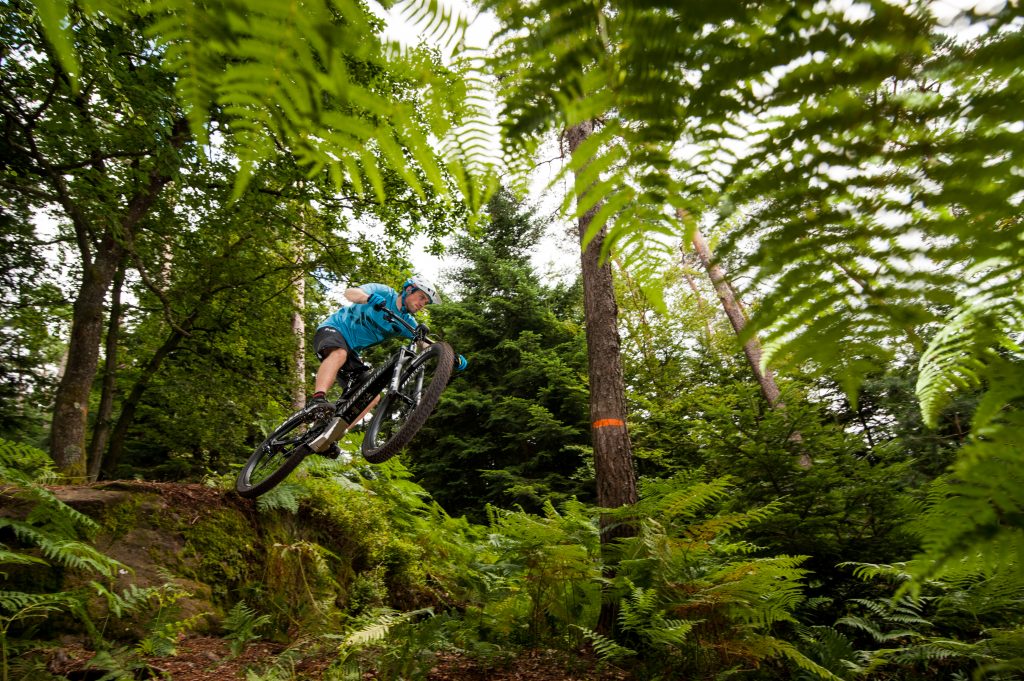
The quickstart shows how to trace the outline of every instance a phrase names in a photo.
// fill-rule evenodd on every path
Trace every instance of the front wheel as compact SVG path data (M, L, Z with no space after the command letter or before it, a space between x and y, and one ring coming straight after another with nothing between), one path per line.
M307 444L326 427L328 420L316 413L301 411L293 415L274 431L263 443L259 445L243 467L236 481L236 490L243 497L254 498L270 490L286 478L311 451Z
M365 433L362 448L363 457L370 463L382 463L402 450L422 426L435 407L451 376L454 360L454 352L447 343L437 342L417 356L403 369L398 391L394 393L388 392L384 395L375 410Z

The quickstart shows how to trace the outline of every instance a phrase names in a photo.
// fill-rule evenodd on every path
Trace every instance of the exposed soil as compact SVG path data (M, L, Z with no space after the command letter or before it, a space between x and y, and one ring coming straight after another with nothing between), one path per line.
M626 681L631 677L622 670L600 666L591 658L581 655L570 667L563 656L554 651L530 650L499 666L487 666L453 653L437 653L436 664L426 677L431 681ZM146 658L147 668L140 669L137 678L170 679L174 681L200 681L207 680L230 681L246 679L246 669L259 671L270 668L286 647L270 643L252 643L240 656L232 656L227 640L213 637L193 636L181 641L174 657ZM93 654L79 645L69 645L51 652L50 671L76 681L101 678L106 672L87 666ZM328 651L301 656L289 669L296 679L321 679L335 657ZM363 674L365 680L394 681L373 672Z
M87 506L99 498L106 491L147 492L161 496L169 505L180 508L193 508L199 511L207 511L229 505L245 510L252 510L253 504L234 493L196 483L191 484L134 480L114 480L78 485L58 485L49 487L62 501L76 507Z

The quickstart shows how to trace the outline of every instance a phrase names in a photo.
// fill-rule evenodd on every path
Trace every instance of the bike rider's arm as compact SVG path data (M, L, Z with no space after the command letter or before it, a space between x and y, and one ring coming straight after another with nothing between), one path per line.
M363 304L368 302L370 296L367 292L360 288L349 288L343 294L346 299L356 304Z

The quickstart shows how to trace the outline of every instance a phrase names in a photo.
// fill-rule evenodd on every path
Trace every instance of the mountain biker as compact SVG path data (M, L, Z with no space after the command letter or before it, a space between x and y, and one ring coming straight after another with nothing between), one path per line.
M399 292L384 284L372 283L348 289L342 295L354 305L343 306L320 324L314 336L313 347L321 363L316 375L315 390L306 408L316 407L327 404L326 393L330 390L339 374L353 376L368 369L360 360L357 353L391 338L402 336L413 338L412 334L401 325L387 321L384 311L375 308L381 305L393 314L402 318L415 328L417 322L413 316L427 305L440 303L441 299L435 286L424 277L415 274L404 281Z

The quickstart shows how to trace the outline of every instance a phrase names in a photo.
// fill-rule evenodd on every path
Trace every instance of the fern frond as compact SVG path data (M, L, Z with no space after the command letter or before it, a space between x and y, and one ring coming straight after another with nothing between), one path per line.
M731 485L731 481L727 478L718 478L708 483L701 483L674 492L670 492L658 501L657 514L669 520L680 518L691 518L700 510L704 508L709 504L725 498Z
M298 514L300 500L309 492L301 485L285 481L257 499L257 508L262 514L277 510L282 510L292 514Z
M991 371L1007 368L1009 363L1002 357L1005 352L1020 355L1021 347L1011 339L1010 334L1024 327L1024 293L1010 290L1000 296L987 292L972 297L960 304L959 309L935 336L921 358L917 390L924 418L931 427L936 427L941 410L956 391L980 388L988 378ZM989 405L976 418L978 425L985 426L999 408L1024 392L1017 382L1003 384L1016 388L997 395L990 394L989 400L998 403Z
M4 564L11 565L49 565L46 561L34 556L27 555L22 553L11 551L0 545L0 565ZM7 575L4 573L0 572L0 575Z
M69 592L60 592L41 594L7 591L0 591L0 610L13 614L17 618L17 613L29 611L40 614L66 607L75 599L75 595Z
M867 581L875 579L879 577L885 577L891 581L900 582L911 579L911 575L907 571L907 565L904 563L898 563L891 565L848 562L838 563L837 567L844 568L853 568L853 574L858 578Z
M1011 571L1020 565L1024 548L1024 524L1020 520L1024 503L1021 474L1024 469L1024 454L1018 445L1024 435L1024 412L1009 408L997 421L974 433L948 476L936 480L932 485L928 506L919 523L925 551L912 565L911 573L920 580L940 577L948 572L956 575L972 570L982 573ZM1011 380L1020 376L1011 370Z
M758 651L762 657L782 657L795 664L798 668L811 673L816 677L830 681L842 681L842 678L810 659L790 643L768 636L755 635L750 637L746 643Z
M833 671L853 667L856 656L853 646L848 638L834 628L825 626L817 626L805 627L797 624L796 629L803 648L824 667Z
M711 575L715 583L705 591L723 600L723 605L733 612L735 616L761 629L779 621L793 621L792 612L803 599L801 579L807 571L798 567L807 560L807 556L778 556L772 558L758 559L729 564Z
M600 658L605 661L614 662L622 661L630 657L636 656L638 652L617 643L613 640L588 628L574 625L593 646L595 651Z
M240 196L256 168L286 148L312 176L326 170L339 189L346 181L359 193L369 188L382 201L381 168L387 168L402 178L409 189L422 197L428 188L441 197L448 197L453 179L444 172L449 166L458 167L463 198L475 210L484 205L493 181L494 156L483 151L479 126L470 126L436 149L436 140L446 140L454 120L463 115L479 121L474 97L467 106L465 78L479 84L478 64L463 72L443 67L423 49L407 50L380 40L381 23L357 0L303 0L292 4L259 0L248 4L242 13L228 0L199 4L182 0L160 0L137 7L149 19L148 33L166 68L175 74L177 94L187 113L192 137L204 147L208 142L208 123L213 110L227 120L223 129L240 161L234 196ZM409 0L398 7L398 13L413 21L426 40L441 40L448 50L462 42L467 19L437 0ZM48 8L63 4L58 0L44 0ZM104 9L89 1L86 12ZM364 67L376 76L367 80ZM426 106L407 100L425 99Z
M403 613L391 610L384 610L376 613L368 624L359 629L348 634L341 645L342 648L358 648L385 639L393 627L426 616L434 616L433 608L425 608Z
M458 44L464 41L468 22L467 17L435 0L404 0L395 5L396 12L417 29L421 38L440 45L442 51L449 52Z
M53 462L47 453L32 446L0 438L0 480L20 486L28 486L34 482L46 482L53 479Z

